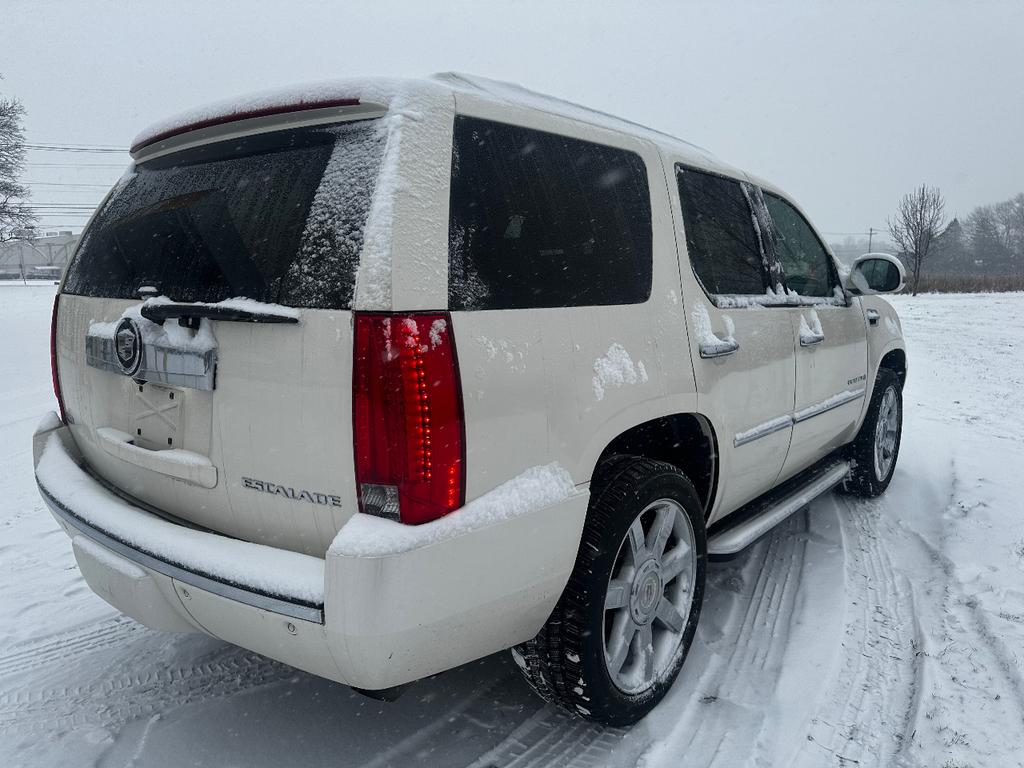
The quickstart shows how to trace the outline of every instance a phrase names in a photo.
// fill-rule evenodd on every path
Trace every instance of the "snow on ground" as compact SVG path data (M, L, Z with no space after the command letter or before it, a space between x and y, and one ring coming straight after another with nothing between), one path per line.
M886 496L870 502L829 494L733 560L711 565L708 595L696 643L676 685L656 712L630 731L596 728L541 705L532 696L505 653L416 684L396 703L384 704L211 638L155 633L119 615L86 588L74 564L69 543L43 508L33 484L29 438L39 418L53 406L48 367L48 326L53 286L0 285L0 765L7 766L387 766L684 766L1024 766L1024 523L1024 294L897 297L910 350L904 440L894 480Z

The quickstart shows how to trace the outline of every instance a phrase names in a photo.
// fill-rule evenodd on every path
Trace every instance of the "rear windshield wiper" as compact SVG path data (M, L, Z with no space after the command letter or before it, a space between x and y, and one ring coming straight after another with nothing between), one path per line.
M200 319L205 318L213 320L234 322L279 323L295 324L299 322L299 312L285 307L261 306L248 307L229 304L159 303L144 303L140 310L141 316L161 326L168 319L178 319L181 326L198 328Z

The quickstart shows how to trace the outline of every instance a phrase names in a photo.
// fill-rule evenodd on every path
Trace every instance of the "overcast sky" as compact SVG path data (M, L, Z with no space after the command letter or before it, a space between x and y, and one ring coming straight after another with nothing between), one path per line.
M941 187L951 213L966 214L974 205L1001 200L1024 190L1024 2L846 2L782 3L496 2L337 2L173 0L123 2L31 0L3 0L0 21L0 93L20 97L28 111L26 128L30 142L124 145L147 123L210 100L294 82L358 75L420 76L451 69L511 81L650 125L708 148L724 160L776 182L794 196L828 235L883 227L900 194L923 182ZM54 167L38 163L117 164L128 156L30 152L27 179L51 184L108 184L120 174L116 168ZM33 187L36 202L98 201L101 188L39 185ZM63 217L43 220L49 225L84 221Z

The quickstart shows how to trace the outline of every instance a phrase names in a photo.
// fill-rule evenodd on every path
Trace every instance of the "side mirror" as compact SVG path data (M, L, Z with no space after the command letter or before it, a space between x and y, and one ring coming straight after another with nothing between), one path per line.
M884 293L896 293L903 289L906 283L906 274L903 264L893 255L882 253L873 253L860 256L855 261L845 282L845 288L853 295L868 295Z

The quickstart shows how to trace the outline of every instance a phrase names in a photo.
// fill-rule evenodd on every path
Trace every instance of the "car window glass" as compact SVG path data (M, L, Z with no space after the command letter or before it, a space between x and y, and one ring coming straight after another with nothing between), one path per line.
M646 167L637 153L569 137L466 116L455 117L450 203L449 242L449 307L454 310L506 309L642 303L650 297L652 274L652 221Z
M140 285L151 285L174 300L212 302L237 297L301 307L348 308L351 302L365 226L383 154L384 136L375 120L278 131L185 149L138 165L116 187L85 232L75 258L69 266L64 291L72 294L118 298L137 298Z
M798 211L785 200L775 195L765 192L763 196L765 204L772 218L773 226L772 236L776 255L781 261L788 289L801 295L815 297L831 296L835 285L831 258L810 226Z
M763 261L751 208L739 181L677 165L677 176L689 257L695 274L708 294L764 294L766 288Z

